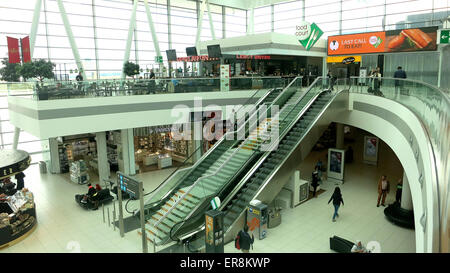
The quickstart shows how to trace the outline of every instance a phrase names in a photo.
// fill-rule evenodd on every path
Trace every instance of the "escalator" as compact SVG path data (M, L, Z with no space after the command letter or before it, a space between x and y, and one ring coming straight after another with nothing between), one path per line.
M220 139L194 166L179 171L173 174L165 183L169 185L170 190L165 193L166 186L146 200L145 210L147 239L153 243L151 244L160 245L165 244L170 238L171 230L175 225L184 219L190 217L197 210L202 208L203 204L208 203L215 193L242 171L247 164L251 162L250 157L255 157L259 140L254 140L249 137L243 141L239 140L225 140L229 133ZM268 110L271 106L280 104L283 105L290 101L297 99L300 92L292 88L287 88L283 90L277 89L272 90L258 101L257 105L265 104L269 105ZM243 126L238 130L244 131L249 130L247 126ZM258 124L263 124L269 120L266 119ZM256 130L260 130L259 126Z
M275 119L267 118L257 119L257 128L249 126L247 139L241 141L227 142L222 139L220 144L214 147L214 151L202 158L201 162L180 179L180 183L174 189L170 195L158 202L149 203L158 205L152 207L146 214L148 219L146 227L148 240L157 245L165 244L178 231L188 231L187 225L194 227L200 224L204 212L209 206L209 202L215 195L225 199L227 195L235 197L225 210L226 214L225 223L226 227L231 226L237 216L242 212L255 193L279 162L291 147L297 144L295 141L302 137L302 131L309 125L328 99L327 92L319 93L323 88L321 83L316 82L305 92L293 92L287 88L276 97L269 110L275 105L282 108ZM261 146L273 137L274 130L283 137L279 148L271 152L262 152ZM251 171L253 166L263 157L267 158L267 153L274 154L263 165L247 183L237 183ZM286 130L291 130L288 136L284 136ZM299 119L295 127L289 128ZM236 193L236 188L243 189Z
M259 168L255 168L254 172L245 183L240 183L240 189L235 189L235 193L226 206L222 210L224 213L224 230L228 230L242 213L246 210L248 203L253 200L271 178L291 152L298 146L302 139L307 134L307 129L314 125L313 122L333 96L330 92L324 91L314 98L314 100L306 107L306 111L303 103L293 107L289 113L284 115L286 117L298 115L302 110L304 112L291 128L288 131L281 140L277 149L267 154L258 164ZM287 118L285 122L287 123L290 118ZM281 116L280 120L284 120Z

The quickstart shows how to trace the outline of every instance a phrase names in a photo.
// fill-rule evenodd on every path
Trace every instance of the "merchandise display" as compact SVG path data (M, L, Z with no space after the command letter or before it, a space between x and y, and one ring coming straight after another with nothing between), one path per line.
M84 160L79 160L71 163L70 171L70 175L71 181L80 184L85 184L89 181L89 177L88 170L86 163Z
M12 191L10 191L0 194L0 249L16 243L30 232L35 227L36 221L36 212L33 194L26 188L19 190L16 188ZM4 174L0 177L0 181L3 187L9 188L11 186L15 187L15 184L11 182L11 177L14 177L18 173L23 172L30 164L31 158L27 152L20 150L0 150L0 174Z

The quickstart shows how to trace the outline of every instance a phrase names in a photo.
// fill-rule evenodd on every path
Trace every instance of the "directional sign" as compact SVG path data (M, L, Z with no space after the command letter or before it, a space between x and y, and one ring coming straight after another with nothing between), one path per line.
M135 199L139 199L140 195L139 188L139 181L135 180L134 179L119 172L117 174L118 184L122 191L126 192L131 196L137 198Z
M162 56L155 56L155 62L158 63L163 63L163 60Z
M440 44L449 44L450 42L450 30L446 29L448 30L441 29L443 30L440 30L439 41Z

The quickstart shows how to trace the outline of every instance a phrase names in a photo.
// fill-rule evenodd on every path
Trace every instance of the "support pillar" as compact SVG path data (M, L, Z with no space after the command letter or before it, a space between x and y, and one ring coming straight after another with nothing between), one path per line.
M134 0L132 13L131 16L129 23L128 35L126 45L123 61L123 64L125 64L129 59L130 52L131 46L132 41L135 27L136 23L136 12L138 1L136 0ZM124 72L122 68L122 74L121 78L123 81L126 77L125 73Z
M207 3L208 14L210 26L211 35L213 40L216 40L215 30L214 29L212 17L210 9L210 6L208 0L206 3Z
M104 182L109 179L110 175L110 168L107 155L106 133L104 132L98 132L96 133L96 137L98 168L98 172L99 180L100 184Z
M37 31L38 29L40 16L41 10L42 0L36 0L35 6L34 9L32 25L30 33L30 53L31 59L33 56L36 38Z
M49 138L50 161L50 167L49 169L51 173L56 174L61 172L61 170L59 154L58 140L55 138Z
M197 162L203 154L203 148L199 148L203 146L203 128L201 118L200 121L198 121L192 122L193 130L192 128L194 148L193 146L194 151L196 151L194 157L193 155L194 161L195 162Z
M122 129L121 132L121 142L122 158L124 167L123 172L127 175L134 175L136 172L135 167L134 146L134 140L133 129Z
M65 29L72 49L73 55L77 65L78 70L81 72L84 79L87 80L84 68L83 67L77 46L71 28L62 0L57 0L58 5L62 20L64 24Z
M339 149L344 149L344 125L340 123L337 123L336 132L336 148Z
M404 172L403 177L402 191L401 202L401 208L403 209L412 211L413 209L412 197L408 179L407 178L407 177Z
M20 128L16 127L15 128L14 132L13 145L13 150L17 150L18 144L20 133Z

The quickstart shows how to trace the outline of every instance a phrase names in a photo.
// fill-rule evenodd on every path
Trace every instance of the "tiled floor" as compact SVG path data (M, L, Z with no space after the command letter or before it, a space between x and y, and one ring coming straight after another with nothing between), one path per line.
M400 164L385 144L380 146L380 159L378 167L360 163L362 147L353 143L355 162L346 167L345 183L341 187L345 204L340 210L340 218L335 222L331 221L333 206L327 203L335 184L323 184L326 191L316 198L306 202L293 209L282 210L282 224L274 229L269 229L267 238L261 241L256 239L253 252L319 252L324 253L329 252L329 236L337 235L352 241L359 239L366 244L370 241L378 241L381 247L381 252L415 252L415 240L414 231L405 229L393 225L384 218L383 207L376 208L377 188L377 181L382 173L386 172L394 190L397 179L401 177L402 171ZM26 185L35 195L38 224L36 230L27 238L16 245L0 250L0 253L33 252L125 252L141 252L141 239L136 231L126 233L124 238L120 238L118 228L114 232L113 227L103 222L102 210L88 211L81 208L74 200L74 195L87 192L87 187L70 182L66 175L39 174L39 166L33 166L26 170ZM145 181L144 187L147 192L154 188L174 170L166 169L149 173L139 174L138 178ZM308 178L314 164L319 156L326 163L324 153L314 152L299 166L303 178ZM225 246L225 252L230 253L237 252L232 242ZM393 189L386 200L388 204L393 202L395 194ZM113 205L109 204L105 209L109 208L112 216ZM149 245L150 253L154 249Z

